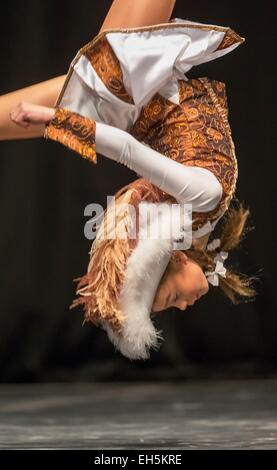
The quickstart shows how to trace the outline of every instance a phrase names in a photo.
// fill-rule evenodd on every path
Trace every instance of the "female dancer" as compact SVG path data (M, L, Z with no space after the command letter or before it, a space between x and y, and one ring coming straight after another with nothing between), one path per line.
M228 120L228 109L224 83L205 78L189 79L185 75L192 66L215 59L229 52L244 40L229 28L175 19L168 22L143 26L131 26L123 22L120 27L108 26L78 52L71 64L55 107L20 102L9 114L14 123L27 128L30 124L45 125L36 134L59 142L93 162L97 162L96 152L126 165L142 177L123 188L116 195L116 227L125 226L127 238L100 237L109 225L111 214L109 206L93 246L87 274L80 279L78 293L80 297L74 304L82 303L85 307L85 319L103 326L118 349L129 358L147 358L150 347L157 347L160 334L150 321L150 313L174 305L184 310L208 291L208 279L212 285L220 285L234 303L236 293L246 297L255 295L248 279L225 269L223 263L228 251L237 245L241 239L249 211L240 206L237 210L229 207L235 191L237 176L237 163ZM126 203L140 209L143 203L162 203L161 217L154 219L153 226L161 221L163 235L172 219L167 210L174 205L172 234L162 241L144 239L147 222L136 228L136 239L129 239L127 225L132 220L124 208ZM193 248L174 251L173 242L185 238L184 222L177 217L175 202L180 205L191 204L193 215ZM221 238L206 246L210 233L229 208ZM163 2L170 8L175 2Z

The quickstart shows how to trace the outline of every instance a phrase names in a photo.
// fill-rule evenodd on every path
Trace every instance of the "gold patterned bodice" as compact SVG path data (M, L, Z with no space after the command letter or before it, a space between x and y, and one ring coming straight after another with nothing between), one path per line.
M202 167L212 171L223 187L223 194L220 202L214 210L203 213L193 212L193 230L200 228L209 220L214 220L225 212L234 194L238 172L234 146L228 121L228 109L225 84L219 81L200 78L201 79L178 80L179 96L179 104L174 103L157 92L143 108L137 120L128 131L137 139L144 142L157 151L185 165ZM168 198L168 194L161 191L161 199Z
M179 100L178 104L163 96L162 91L154 93L151 99L140 109L138 117L135 122L131 121L130 127L125 129L137 139L144 142L157 151L185 165L202 167L208 169L217 177L223 188L222 199L214 210L203 213L193 212L193 230L200 228L208 221L213 221L220 217L227 209L235 191L238 171L234 145L228 120L228 108L225 87L224 83L206 78L188 79L177 79ZM133 97L124 85L123 74L120 61L107 39L107 33L103 32L79 50L72 63L62 90L56 104L58 108L63 105L63 96L72 76L75 64L81 59L85 59L93 72L103 84L109 95L101 104L101 110L112 96L117 98L116 103L121 102L128 106L133 110L135 103ZM91 119L92 124L87 123L87 119L67 111L56 109L56 119L48 129L45 135L68 146L93 162L97 162L94 134L95 130L95 122ZM190 25L191 28L200 28L200 31L217 29L226 31L223 40L216 48L215 52L226 49L244 40L230 29L201 25ZM165 31L174 27L184 28L184 24L158 25L157 29L161 28ZM160 190L159 191L161 201L167 199L176 202L175 198ZM149 28L139 28L141 33L144 29L148 32ZM136 33L128 29L128 34ZM64 101L68 104L68 95ZM114 101L110 106L115 106ZM114 111L114 116L119 116Z

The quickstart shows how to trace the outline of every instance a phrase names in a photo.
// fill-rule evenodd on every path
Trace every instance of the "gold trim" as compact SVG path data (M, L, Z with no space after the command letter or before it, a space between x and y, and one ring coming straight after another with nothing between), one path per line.
M62 98L66 87L74 69L73 68L76 63L85 50L93 45L97 41L107 34L114 32L121 32L126 33L130 32L153 31L161 29L178 28L186 28L208 30L212 30L222 32L226 32L224 33L230 32L237 39L239 43L245 42L245 38L236 33L232 28L228 27L222 27L214 25L208 25L171 22L169 23L162 23L143 27L125 28L118 28L106 29L99 33L87 43L82 47L80 48L71 63L64 83L60 93L57 99L55 106L60 104Z
M106 36L104 36L96 42L93 46L88 48L84 51L83 56L91 65L92 69L98 76L101 81L109 92L116 97L121 100L134 106L133 98L130 96L125 87L123 77L123 73L120 62L109 42Z
M134 32L153 31L161 29L180 28L198 29L207 30L211 30L228 33L228 31L237 38L238 42L244 43L245 38L237 34L232 28L228 27L222 27L214 25L207 25L197 24L170 22L172 23L164 23L142 27L126 28L116 28L106 29L99 33L80 49L80 52L87 47L92 45L99 39L104 35L114 32L121 32L123 33Z
M198 78L204 85L213 101L215 106L218 113L221 117L225 126L226 131L228 136L231 147L232 155L232 159L234 166L235 171L234 172L234 177L233 182L230 188L227 196L224 201L223 208L220 206L218 212L216 212L215 217L216 218L227 210L235 192L238 176L238 165L235 150L235 146L232 138L231 131L227 116L226 117L226 112L219 103L218 98L212 87L212 86L207 77Z
M59 106L64 93L69 80L74 70L72 66L70 64L70 67L68 71L63 85L59 95L58 96L56 102L54 106L55 107Z
M56 107L54 116L50 122L46 126L44 132L44 138L53 140L62 144L95 164L97 164L97 159L95 138L96 122L68 109L61 107Z
M227 49L237 43L237 33L235 33L232 29L228 29L225 34L221 42L217 48L216 51Z

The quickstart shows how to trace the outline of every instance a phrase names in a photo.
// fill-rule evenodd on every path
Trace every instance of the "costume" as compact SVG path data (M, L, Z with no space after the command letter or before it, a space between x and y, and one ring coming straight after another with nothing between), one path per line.
M77 291L80 296L73 305L84 304L85 320L102 326L121 353L132 360L149 358L149 349L158 347L162 332L157 331L150 319L152 303L159 283L169 261L176 242L187 237L185 219L179 217L181 204L191 203L194 239L210 233L227 209L234 194L238 173L235 150L228 121L228 109L225 86L222 82L206 78L190 79L185 75L193 66L210 61L231 51L245 40L231 29L175 18L168 23L140 28L105 30L78 51L70 66L65 83L56 104L55 116L45 128L45 137L59 142L96 164L97 152L126 165L142 176L120 190L115 194L115 207L108 207L93 244L87 274L81 278ZM163 235L157 239L146 236L149 226L147 217L139 215L141 209L146 207L150 210L159 202L159 209L150 222L152 229L156 227ZM126 237L103 237L104 232L111 234L116 226ZM135 208L135 225L128 204ZM115 216L115 227L110 226L112 211ZM172 232L167 232L169 224Z

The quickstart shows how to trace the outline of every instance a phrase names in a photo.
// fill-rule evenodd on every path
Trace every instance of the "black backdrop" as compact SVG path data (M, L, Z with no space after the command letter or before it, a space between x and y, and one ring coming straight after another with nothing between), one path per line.
M262 272L262 281L257 285L258 295L255 301L235 307L219 290L213 289L192 308L184 312L174 309L160 314L155 320L157 327L163 329L165 340L159 352L152 352L150 361L132 362L115 352L104 331L88 324L82 327L82 311L67 309L74 296L73 278L83 274L87 265L90 243L83 235L84 218L83 211L87 203L96 202L105 205L107 194L112 195L118 188L134 179L135 175L124 167L100 156L96 167L56 143L41 139L0 142L0 209L1 213L0 262L1 309L0 316L0 375L2 381L35 381L54 380L163 379L227 375L245 375L275 373L277 354L277 325L274 230L276 223L276 157L273 142L273 101L276 87L273 78L275 27L272 5L269 0L257 3L236 1L189 2L178 0L172 16L203 22L230 26L246 38L246 42L227 56L194 69L187 76L207 76L226 82L230 109L230 119L239 165L238 197L252 208L251 222L256 228L248 234L238 255L232 255L230 260L248 274ZM0 90L1 94L65 73L77 50L98 32L110 4L110 0L76 2L51 0L37 2L26 0L6 2L1 5L1 61Z

